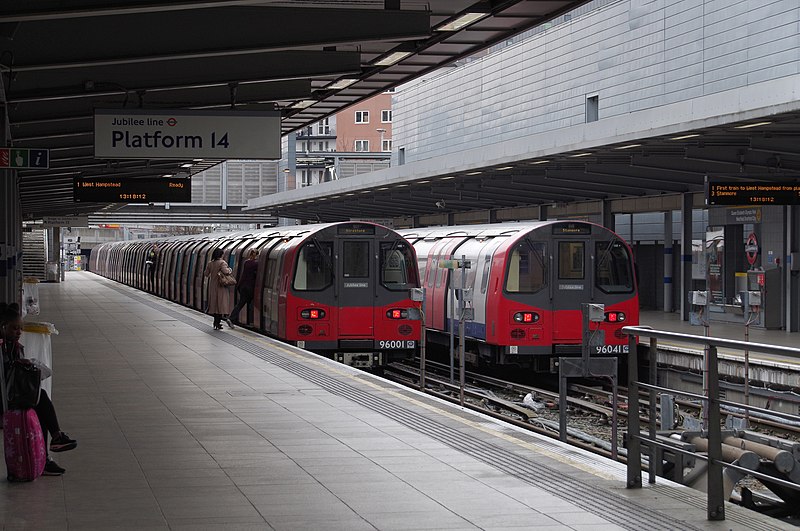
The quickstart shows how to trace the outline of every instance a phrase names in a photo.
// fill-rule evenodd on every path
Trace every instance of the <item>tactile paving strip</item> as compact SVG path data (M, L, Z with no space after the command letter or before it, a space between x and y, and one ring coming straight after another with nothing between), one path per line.
M214 337L301 377L338 396L350 399L407 427L432 438L450 447L577 506L623 528L634 530L647 529L651 531L671 531L678 529L702 531L686 522L658 512L613 493L583 482L548 466L515 454L500 446L462 432L416 411L353 386L325 373L235 336L224 333L214 332ZM157 310L199 330L210 332L208 324L132 293L130 288L126 289L112 284L110 287L139 302ZM659 488L659 493L688 503L691 499L677 489ZM726 515L729 521L740 521L753 529L762 529L755 522ZM697 508L705 510L705 505L698 499ZM771 529L765 524L764 531Z

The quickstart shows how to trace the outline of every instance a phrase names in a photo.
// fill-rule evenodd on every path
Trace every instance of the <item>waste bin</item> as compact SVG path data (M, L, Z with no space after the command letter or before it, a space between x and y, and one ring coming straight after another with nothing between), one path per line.
M47 282L59 282L59 263L52 261L46 262L46 267L45 274Z
M25 357L38 360L43 364L52 369L52 357L51 334L59 334L53 323L41 322L26 322L23 323L23 329L20 342L24 347ZM41 386L52 398L52 377L48 377L41 381Z
M26 315L39 315L40 311L39 298L39 280L33 277L27 277L23 279L23 296L22 300L23 304L22 311L23 316Z

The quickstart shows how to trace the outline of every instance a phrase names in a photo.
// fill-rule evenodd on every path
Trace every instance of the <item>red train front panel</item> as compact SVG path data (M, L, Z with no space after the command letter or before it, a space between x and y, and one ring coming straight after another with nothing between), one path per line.
M304 348L328 354L338 360L354 366L369 367L382 365L392 360L412 356L418 346L421 327L411 311L417 305L409 299L409 289L418 286L415 255L411 246L404 240L384 227L369 224L355 223L334 226L292 243L283 256L277 310L280 316L277 336Z
M639 306L631 251L627 244L612 232L598 225L582 222L535 222L527 224L501 224L479 227L446 227L450 234L432 246L427 265L429 281L437 260L467 257L472 266L466 277L466 286L472 288L475 320L465 323L471 361L505 365L533 366L538 370L550 370L557 355L579 355L582 341L581 303L605 304L606 321L597 325L604 338L597 354L622 355L627 352L627 339L621 331L623 326L638 324ZM427 312L447 316L448 295L434 296L439 292L449 292L446 286L436 287L436 282L426 282L426 303L437 306ZM429 327L442 333L447 332L449 318L428 322ZM435 238L437 234L420 232L415 237ZM459 285L460 273L454 272L453 279ZM437 254L436 249L448 251Z

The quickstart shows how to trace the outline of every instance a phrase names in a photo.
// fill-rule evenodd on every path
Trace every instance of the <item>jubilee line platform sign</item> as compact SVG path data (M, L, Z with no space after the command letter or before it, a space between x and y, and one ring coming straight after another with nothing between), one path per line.
M194 158L217 159L281 159L280 111L215 111L95 109L94 126L95 157L106 159L173 159Z

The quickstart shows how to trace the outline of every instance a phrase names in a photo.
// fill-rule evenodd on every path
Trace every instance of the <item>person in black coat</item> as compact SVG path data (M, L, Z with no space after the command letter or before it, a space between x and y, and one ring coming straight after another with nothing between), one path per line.
M253 301L258 265L257 256L258 258L258 251L252 248L248 253L248 257L242 266L242 270L238 279L236 288L238 293L238 300L233 310L230 315L230 319L238 323L238 317L242 309L248 305L248 316L249 314L249 304ZM246 315L246 320L250 321Z

